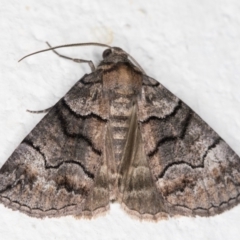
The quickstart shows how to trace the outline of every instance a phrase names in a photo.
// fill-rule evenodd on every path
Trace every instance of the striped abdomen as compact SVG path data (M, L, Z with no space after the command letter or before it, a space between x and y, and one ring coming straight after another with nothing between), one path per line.
M132 112L132 108L134 96L130 95L122 95L112 100L110 107L110 121L112 132L112 140L116 163L117 165L120 163L123 153L129 129L130 117Z

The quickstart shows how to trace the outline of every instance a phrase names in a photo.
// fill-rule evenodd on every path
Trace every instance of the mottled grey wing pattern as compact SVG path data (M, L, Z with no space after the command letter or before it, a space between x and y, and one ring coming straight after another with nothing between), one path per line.
M142 97L139 103L139 119L144 145L146 155L148 159L151 172L155 185L163 199L163 205L170 216L178 214L190 216L199 215L208 216L220 213L232 207L240 202L240 159L224 141L195 113L185 104L155 80L148 77L144 77L142 92Z
M102 94L101 74L97 71L94 73L84 76L50 111L43 119L23 141L10 157L0 170L0 200L5 206L22 211L31 216L38 217L50 216L75 215L88 215L98 211L102 212L108 208L109 201L108 190L106 186L105 172L101 173L104 166L104 161L103 157L104 145L103 139L106 129L107 121L106 108ZM93 183L101 177L103 181L98 181L98 185ZM93 196L97 198L99 202L93 201ZM103 194L98 197L99 192Z
M148 219L157 220L171 216L178 215L196 216L194 215L210 216L221 212L232 207L240 202L240 159L231 149L196 113L159 83L153 79L144 75L142 70L132 64L128 59L128 55L120 48L115 47L104 50L103 59L97 68L90 74L83 77L50 111L44 118L23 141L10 157L0 170L0 202L13 209L17 209L31 216L37 217L70 215L91 217L108 210L110 201L118 201L128 213L141 219Z

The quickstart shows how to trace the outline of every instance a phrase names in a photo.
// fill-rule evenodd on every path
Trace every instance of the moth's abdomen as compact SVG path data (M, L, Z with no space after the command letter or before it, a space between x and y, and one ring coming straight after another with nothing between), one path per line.
M112 140L115 157L115 160L119 163L122 157L122 155L126 141L127 136L129 129L129 120L132 110L132 101L131 97L127 96L122 96L120 97L115 99L111 101L110 110L110 123L112 131Z

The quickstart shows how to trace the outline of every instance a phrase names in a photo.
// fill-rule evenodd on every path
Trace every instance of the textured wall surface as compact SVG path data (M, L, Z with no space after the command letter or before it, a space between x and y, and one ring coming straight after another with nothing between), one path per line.
M132 55L150 76L154 77L185 102L196 112L240 155L240 17L240 2L236 0L201 1L193 0L148 0L123 0L119 1L75 0L70 1L58 0L47 1L25 0L0 0L0 67L0 162L1 166L22 140L40 120L44 116L27 113L25 109L38 110L46 109L56 103L83 74L90 71L87 65L81 65L59 58L51 52L36 55L18 63L18 59L27 54L47 47L44 41L48 41L53 45L81 42L100 42L121 47ZM132 219L123 212L118 205L112 204L109 215L92 220L78 220L72 217L65 217L57 219L35 219L8 209L0 205L0 239L46 239L50 240L55 239L176 239L239 239L240 205L221 215L209 218L190 218L182 217L154 223L150 222L142 222ZM61 49L60 52L72 57L91 59L97 64L101 58L102 49L95 47Z

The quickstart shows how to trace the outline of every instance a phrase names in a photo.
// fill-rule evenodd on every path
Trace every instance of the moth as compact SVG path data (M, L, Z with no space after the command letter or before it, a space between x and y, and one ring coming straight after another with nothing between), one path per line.
M92 72L83 76L72 88L69 92L52 107L47 109L48 113L26 137L1 168L0 173L0 202L11 209L21 211L32 217L58 217L68 215L91 218L108 211L110 202L118 202L127 213L140 219L159 220L177 215L194 216L211 216L229 209L240 202L240 159L226 143L192 110L183 102L160 83L145 74L143 70L130 55L120 48L96 43L84 43L59 46L43 50L38 52L52 50L60 56L78 62L86 62L90 65ZM55 48L75 46L96 45L108 48L102 54L103 59L96 68L91 61L79 59L72 59L56 52Z

